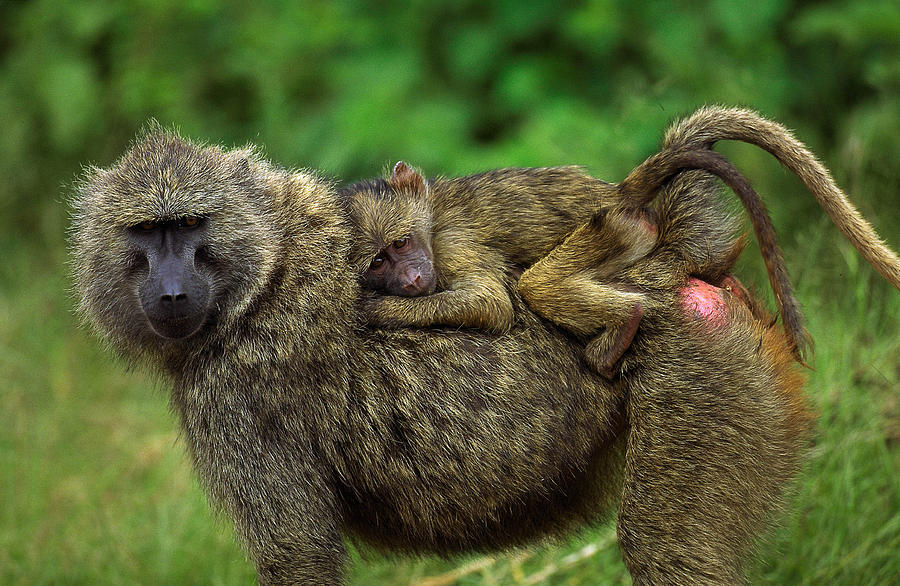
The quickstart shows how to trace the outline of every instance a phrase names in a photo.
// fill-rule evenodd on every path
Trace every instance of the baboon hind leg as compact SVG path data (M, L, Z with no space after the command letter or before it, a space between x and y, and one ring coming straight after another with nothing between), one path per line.
M618 327L609 327L588 342L585 351L585 359L590 366L606 378L611 380L617 372L614 366L631 344L635 336L643 314L643 307L639 302L635 302L632 308L631 315L625 323Z
M623 555L636 584L743 584L742 563L751 551L757 537L782 502L784 488L797 471L803 453L810 419L802 397L803 376L794 362L784 335L776 328L763 326L744 309L734 322L717 332L706 331L708 324L685 324L683 333L667 336L650 323L632 345L633 354L626 357L629 425L623 497L619 512L618 532Z

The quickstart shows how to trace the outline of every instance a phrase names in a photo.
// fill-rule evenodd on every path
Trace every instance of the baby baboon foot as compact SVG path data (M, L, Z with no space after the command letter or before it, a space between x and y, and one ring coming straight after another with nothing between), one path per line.
M634 306L630 317L623 325L609 328L589 342L585 350L585 360L597 372L609 380L615 377L618 372L615 366L625 352L630 346L635 336L643 314L643 307L638 301Z
M771 318L760 304L754 300L748 289L733 275L728 275L720 282L720 287L729 293L731 297L737 300L740 308L749 310L751 316L758 321L763 322L770 322Z

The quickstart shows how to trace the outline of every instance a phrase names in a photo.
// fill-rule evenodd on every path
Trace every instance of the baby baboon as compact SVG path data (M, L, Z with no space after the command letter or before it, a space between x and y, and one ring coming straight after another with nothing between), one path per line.
M469 325L502 332L511 324L512 312L508 296L497 274L527 268L576 227L570 219L586 221L591 210L595 218L572 240L586 258L577 258L568 247L555 256L564 260L552 270L548 263L524 281L524 295L540 304L539 313L574 332L592 338L587 350L591 364L607 377L615 374L613 367L635 333L646 303L640 287L618 283L615 275L654 248L656 232L646 208L663 184L683 169L703 169L720 177L740 196L754 227L785 329L795 357L802 363L810 342L765 205L746 180L725 158L708 149L716 140L737 139L764 147L799 176L862 255L896 286L900 287L900 263L848 201L819 161L783 127L744 109L704 108L675 126L668 134L662 151L648 158L617 185L594 180L576 168L504 169L457 179L427 181L401 161L388 179L363 181L342 190L359 235L353 253L365 286L389 296L370 295L367 315L372 324L387 326ZM680 247L670 260L679 264L666 273L678 287L690 275L719 283L742 248L738 242L729 253L708 247L701 231L715 228L700 214L690 213L695 222L689 238L671 238L671 246ZM573 265L593 268L588 272L567 268Z
M713 328L682 318L670 328L695 327L704 335L688 336L662 353L652 373L667 408L644 411L645 397L633 402L583 365L582 344L535 315L513 295L516 323L502 336L474 330L362 328L355 268L349 259L352 229L331 184L305 172L291 172L272 166L249 149L230 151L197 145L154 127L109 169L89 169L74 198L71 237L74 278L81 313L122 355L155 368L172 381L171 400L197 471L212 500L232 517L263 583L341 583L346 559L343 536L353 536L382 550L448 553L515 546L595 521L621 498L620 527L624 554L637 584L739 582L740 562L798 466L807 422L797 371L782 333L752 315L740 298L722 294L727 323ZM710 184L681 177L665 187L668 199L702 199Z
M365 287L380 294L368 295L365 314L372 325L400 327L441 325L474 327L500 333L509 329L515 320L508 274L521 271L561 242L565 235L597 211L605 185L575 167L505 169L449 180L436 180L428 186L420 174L402 162L397 162L388 180L378 179L358 182L340 191L357 233L351 253Z
M758 228L773 244L762 252L776 256L769 266L784 269L780 251L774 244L774 230L759 197L723 156L701 147L690 149L669 149L653 157L653 164L642 164L643 175L633 174L619 186L593 179L576 167L505 169L454 179L426 180L402 161L396 164L389 179L367 180L348 186L341 192L357 230L353 254L364 286L380 294L369 295L366 314L371 324L386 326L421 326L442 325L478 327L497 332L506 331L515 319L505 274L520 272L542 257L583 221L603 218L602 242L592 239L592 267L603 267L604 274L613 275L649 253L656 244L656 223L645 208L605 214L599 204L614 195L628 193L636 184L652 193L682 169L704 169L722 177L730 185L740 185L740 194ZM643 292L620 286L610 279L603 282L594 274L589 298L570 295L556 296L567 305L558 311L579 316L578 323L593 336L592 354L603 357L600 372L612 377L612 365L630 343L642 315ZM708 251L696 264L704 263L705 275L716 271L709 263L733 261L739 249L726 259L717 251ZM786 272L781 270L778 277L786 282L779 288L795 309ZM582 284L572 274L559 293L577 290ZM731 267L729 263L716 276L724 275ZM798 319L799 332L806 335Z

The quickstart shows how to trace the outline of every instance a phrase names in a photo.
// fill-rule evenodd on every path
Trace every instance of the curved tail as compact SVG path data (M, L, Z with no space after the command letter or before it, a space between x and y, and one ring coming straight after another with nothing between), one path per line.
M771 219L759 195L744 176L720 153L694 145L675 148L668 148L650 157L632 171L618 186L623 200L636 207L645 205L656 196L658 188L681 171L692 169L701 169L717 176L736 193L747 211L754 229L766 267L786 333L790 341L794 355L802 364L812 345L812 340L804 326L805 321L793 291Z
M826 168L805 145L796 139L784 126L764 118L752 110L709 106L700 109L688 117L676 123L666 132L663 148L711 148L713 144L721 140L736 140L756 145L768 151L786 167L798 176L838 228L868 263L900 291L900 259L894 251L889 248L836 184Z

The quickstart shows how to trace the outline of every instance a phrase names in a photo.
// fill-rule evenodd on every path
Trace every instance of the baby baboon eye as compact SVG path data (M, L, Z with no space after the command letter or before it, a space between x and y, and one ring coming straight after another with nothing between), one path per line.
M156 222L150 221L145 221L141 223L138 226L141 230L148 231L155 229L156 225Z
M371 261L370 265L370 269L376 269L380 267L384 264L385 260L384 256L378 255Z
M396 249L401 249L405 247L408 243L409 241L409 237L407 236L400 239L393 241L392 245Z
M199 224L200 218L193 216L188 216L183 218L182 222L184 226L189 227L194 227Z

